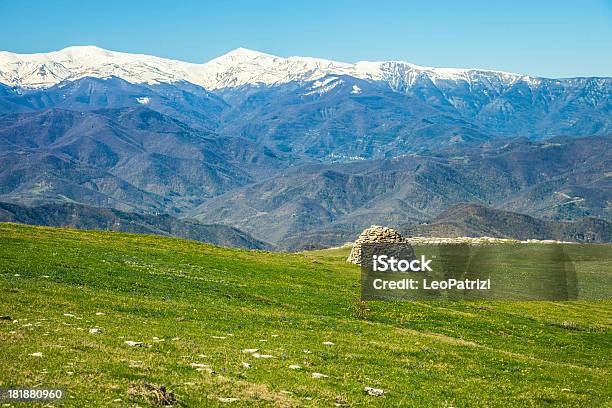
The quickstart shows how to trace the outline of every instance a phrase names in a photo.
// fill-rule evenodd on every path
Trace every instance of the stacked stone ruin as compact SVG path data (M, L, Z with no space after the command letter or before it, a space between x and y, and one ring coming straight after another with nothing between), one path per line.
M362 232L354 243L350 254L346 261L348 262L360 265L361 261L361 245L369 243L399 243L404 242L403 237L394 229L386 227L373 225Z

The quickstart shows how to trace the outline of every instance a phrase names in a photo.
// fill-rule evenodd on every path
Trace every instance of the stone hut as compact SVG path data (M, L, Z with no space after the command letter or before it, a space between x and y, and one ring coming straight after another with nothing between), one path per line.
M360 265L361 261L361 245L365 243L400 243L405 241L400 234L394 229L386 227L373 225L362 232L354 243L350 254L346 261L348 262Z

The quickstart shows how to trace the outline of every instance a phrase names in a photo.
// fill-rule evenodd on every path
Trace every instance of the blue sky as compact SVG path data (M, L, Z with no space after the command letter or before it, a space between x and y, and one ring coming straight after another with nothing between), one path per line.
M431 66L489 68L549 77L588 76L612 76L612 0L538 1L401 1L383 0L369 1L319 0L301 1L153 1L20 1L0 0L0 50L25 53L50 51L73 45L95 45L113 50L144 53L193 62L203 62L237 47L244 47L283 56L295 55L319 57L345 61L396 59Z

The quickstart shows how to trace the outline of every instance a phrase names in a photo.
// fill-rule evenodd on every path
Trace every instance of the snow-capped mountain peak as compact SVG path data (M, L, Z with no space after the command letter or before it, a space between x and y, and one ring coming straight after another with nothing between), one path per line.
M93 46L73 46L49 53L19 54L7 52L0 52L0 82L12 86L35 88L46 88L66 80L70 81L86 77L106 78L115 76L133 83L145 83L176 82L182 80L197 83L197 65L153 56L112 51Z
M256 59L274 59L279 57L269 54L245 48L239 47L220 56L208 62L218 61L219 62L226 60L242 61Z

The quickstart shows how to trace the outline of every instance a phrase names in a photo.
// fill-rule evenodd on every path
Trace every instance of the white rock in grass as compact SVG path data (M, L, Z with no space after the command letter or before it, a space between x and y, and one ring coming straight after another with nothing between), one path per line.
M217 339L226 339L226 337L224 336L212 336L212 338Z
M132 347L135 346L140 346L144 343L141 342L128 340L129 341L125 341L125 344Z
M311 354L313 353L309 350L305 349L302 351L306 354Z
M62 314L66 317L75 317L75 315L73 314L67 313Z
M328 376L324 374L320 373L318 373L314 372L313 374L312 372L312 378L317 379L328 378Z
M277 334L272 334L271 337L279 337L279 335Z
M99 333L102 331L100 328L90 328L89 331L90 334L94 334Z
M106 314L102 312L101 312L96 312L95 315L98 316L102 316Z
M244 349L243 348L242 353L248 354L252 354L255 353L260 350L256 348L252 348L254 349Z
M289 368L292 369L296 370L301 369L301 366L296 364L289 365Z
M385 392L384 390L371 387L365 387L364 390L368 395L375 396L380 397L378 396L382 396L386 393Z
M332 346L334 345L334 343L330 341L326 341L322 343L323 345Z
M241 362L241 365L245 368L251 368L251 364L250 364L246 362Z
M226 397L218 397L219 402L228 403L239 401L239 399L238 398Z
M256 353L254 353L251 355L255 358L259 358L266 359L276 358L272 355Z
M28 355L35 357L39 357L39 358L43 356L42 352L35 352Z

